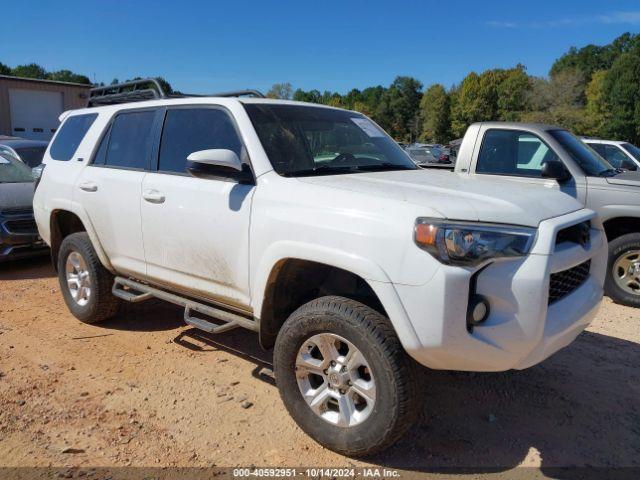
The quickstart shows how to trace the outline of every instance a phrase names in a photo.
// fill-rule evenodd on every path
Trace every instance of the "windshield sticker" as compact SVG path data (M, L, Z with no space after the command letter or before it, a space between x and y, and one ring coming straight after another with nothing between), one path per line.
M359 127L370 137L384 137L384 133L374 124L369 120L365 118L351 118L352 121Z

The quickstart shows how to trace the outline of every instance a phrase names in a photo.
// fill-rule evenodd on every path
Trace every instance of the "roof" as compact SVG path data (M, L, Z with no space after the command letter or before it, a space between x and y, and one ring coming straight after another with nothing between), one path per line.
M262 98L226 97L204 96L199 96L195 97L164 98L132 102L83 108L66 111L60 117L61 122L68 116L91 113L103 112L112 113L128 109L135 109L157 107L168 105L195 105L213 103L223 106L233 104L270 104L293 105L341 110L345 111L345 109L319 104L287 100Z
M5 75L0 75L0 80L6 79L7 80L12 80L32 82L41 83L54 84L66 86L81 87L87 89L91 89L93 85L79 83L59 81L54 80L40 79L28 78L24 77L20 77Z
M13 139L8 139L6 140L0 139L0 145L7 146L13 148L38 147L40 146L45 147L48 145L48 141L35 140L23 139L14 137Z
M603 139L595 138L583 137L580 139L584 142L587 142L603 144L613 144L617 145L625 143L629 143L624 141L612 140Z
M474 124L487 127L521 129L545 131L552 130L565 130L567 129L556 125L537 123L511 122L491 121L485 122L477 122Z

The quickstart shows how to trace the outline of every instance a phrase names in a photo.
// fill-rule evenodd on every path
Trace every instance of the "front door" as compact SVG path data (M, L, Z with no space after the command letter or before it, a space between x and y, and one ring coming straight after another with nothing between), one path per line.
M229 178L195 178L186 173L186 157L196 151L211 149L229 149L246 160L245 150L232 117L225 109L217 107L189 107L167 108L159 150L157 171L149 174L143 179L141 208L145 257L149 279L190 294L244 309L250 305L248 268L249 256L249 227L251 202L255 187L237 182Z

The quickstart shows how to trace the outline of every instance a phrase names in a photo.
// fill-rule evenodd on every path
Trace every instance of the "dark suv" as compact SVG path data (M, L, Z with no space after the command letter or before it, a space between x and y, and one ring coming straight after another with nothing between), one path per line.
M33 214L32 202L34 189L31 169L13 156L0 154L0 262L46 254L48 250L46 245L39 237Z

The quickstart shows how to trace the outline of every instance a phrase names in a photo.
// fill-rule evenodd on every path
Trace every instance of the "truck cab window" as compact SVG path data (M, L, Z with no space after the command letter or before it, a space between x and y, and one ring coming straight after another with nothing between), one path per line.
M557 159L555 153L538 137L530 133L514 130L491 129L486 132L477 162L476 171L480 173L499 175L509 175L541 178L542 165L546 162Z

